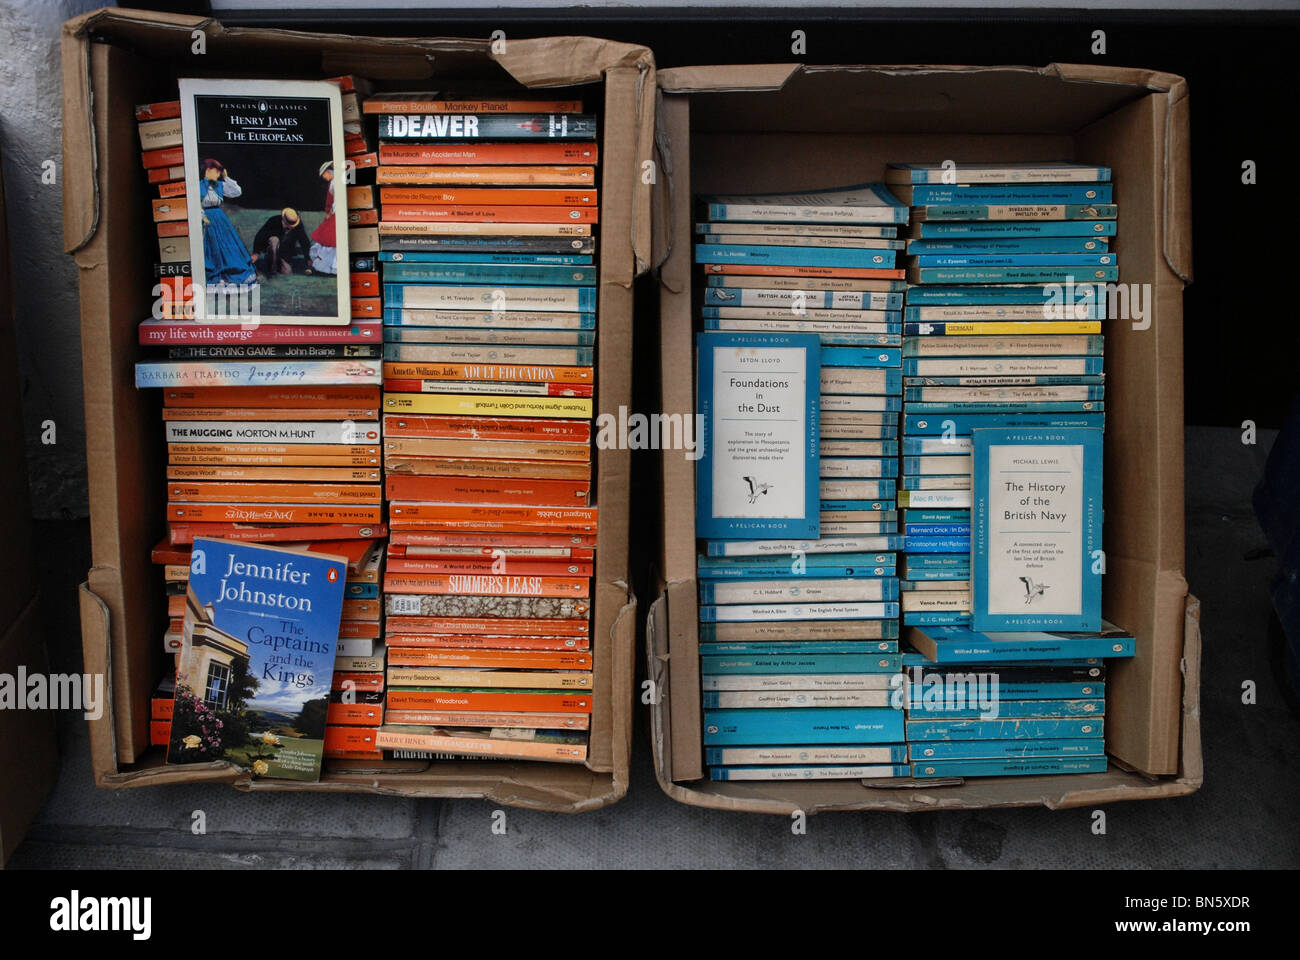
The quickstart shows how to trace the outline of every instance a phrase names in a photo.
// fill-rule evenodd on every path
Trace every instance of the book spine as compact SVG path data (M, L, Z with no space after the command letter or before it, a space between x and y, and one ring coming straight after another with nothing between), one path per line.
M695 262L703 264L742 261L778 265L844 267L881 269L894 267L896 258L895 251L874 249L788 247L768 245L719 244L704 242L695 246Z
M566 598L487 596L444 596L420 594L386 594L385 599L385 612L390 615L431 617L537 619L569 619L586 616L590 611L590 604L586 599Z
M321 445L365 445L379 442L380 424L376 421L363 422L297 421L166 421L165 426L166 439L169 444L206 443L239 444L258 443L296 445L300 444Z
M907 760L907 748L903 745L857 746L822 746L811 745L792 748L774 746L752 747L714 747L706 749L705 762L712 766L753 765L845 764L873 765L902 763Z
M829 709L814 711L794 709L752 710L711 710L704 713L704 742L706 746L765 744L786 744L877 743L900 742L904 739L902 711L886 708L860 708L856 709Z
M402 412L457 416L505 417L513 416L528 417L591 418L593 402L590 398L552 397L528 397L423 393L392 393L384 395L384 410L389 413Z
M700 607L700 619L705 622L714 621L723 622L772 620L871 619L883 619L896 618L899 614L898 604L893 602L874 603L866 602L838 602L834 603L748 604L706 605Z
M455 166L395 165L383 161L375 177L378 184L404 184L421 185L436 184L478 186L484 184L516 186L586 186L596 182L594 167L569 165L540 166L468 165Z
M569 347L521 345L461 344L436 344L384 343L384 360L391 362L410 362L430 364L445 363L460 363L464 364L489 363L503 360L507 363L522 365L575 365L590 366L594 364L594 349L590 347Z
M912 776L918 778L936 778L1029 775L1033 776L1094 773L1104 773L1108 767L1105 755L1092 757L1065 757L1059 758L1039 757L1016 759L927 761L911 764Z
M584 671L534 671L496 668L478 669L455 667L394 667L387 670L387 679L390 689L409 686L437 686L521 689L557 689L590 690L593 682L591 673Z
M166 514L169 521L289 524L377 523L383 518L381 505L330 505L219 503L183 503L169 502L166 507Z
M921 207L919 216L926 221L1085 221L1112 220L1117 217L1117 205L1108 203L1091 204L950 204L928 205Z
M384 306L389 307L403 307L433 309L512 310L575 312L593 312L596 308L596 290L590 287L515 287L499 290L486 286L395 284L386 284L384 286Z
M378 117L378 136L382 139L402 141L521 140L594 140L596 136L596 118L592 115L565 113L539 113L504 115L477 113L454 114L444 113L405 114L401 113L380 113Z
M1028 220L976 222L941 222L927 221L918 224L920 238L994 237L1012 238L1056 236L1114 236L1116 232L1116 220L1094 219L1084 220L1062 220L1033 222Z
M410 690L400 688L388 691L386 705L389 710L449 710L566 713L592 713L592 699L590 695L569 691L527 693L504 690L462 690L458 689Z
M809 780L842 779L865 780L909 776L911 768L907 765L834 765L825 767L803 766L746 767L740 766L710 767L710 779L722 781Z
M384 591L391 594L508 597L585 598L589 596L590 580L584 577L545 576L539 575L470 573L466 574L422 574L389 572L384 578Z
M280 385L291 383L304 385L347 384L378 384L382 381L378 363L359 361L286 361L268 363L246 362L140 362L135 365L135 385L141 388L179 386L246 385L261 383Z

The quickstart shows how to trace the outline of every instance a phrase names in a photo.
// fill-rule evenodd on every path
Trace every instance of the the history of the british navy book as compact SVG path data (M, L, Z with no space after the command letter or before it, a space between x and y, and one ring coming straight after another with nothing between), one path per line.
M1048 630L1093 631L1101 628L1100 590L1104 559L1101 549L1102 509L1102 430L1090 428L1016 427L973 430L973 531L971 554L974 629L980 631Z

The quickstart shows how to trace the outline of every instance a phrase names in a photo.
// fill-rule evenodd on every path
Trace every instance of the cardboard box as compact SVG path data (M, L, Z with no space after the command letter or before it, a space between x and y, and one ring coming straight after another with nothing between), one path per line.
M1191 274L1188 96L1183 78L1145 70L1071 65L1036 67L814 66L788 65L685 67L659 71L658 141L662 171L655 201L657 260L660 264L662 411L692 413L692 196L813 189L881 179L887 161L1074 160L1111 166L1119 211L1118 252L1123 284L1142 284L1151 297L1148 329L1115 319L1105 324L1107 388L1104 612L1108 619L1136 633L1137 657L1113 662L1108 682L1107 746L1112 770L1099 775L973 779L956 786L867 787L856 781L743 783L703 780L693 510L695 464L677 450L662 456L664 519L659 567L662 591L648 613L647 652L658 701L651 710L657 776L667 794L689 804L766 813L844 809L912 810L1041 804L1058 807L1187 794L1200 786L1198 605L1184 581L1182 291Z
M342 764L316 784L256 782L227 765L167 767L159 750L149 752L149 696L167 664L161 641L165 626L160 573L149 561L150 548L163 535L163 459L158 396L133 387L137 324L150 313L151 264L157 254L132 114L134 104L173 97L178 76L238 76L253 69L259 77L323 78L354 72L384 87L403 90L474 85L513 97L585 97L599 115L603 169L599 291L598 409L613 415L630 402L632 282L649 261L649 192L639 177L653 137L654 64L644 47L581 37L511 40L496 54L487 40L370 38L274 29L225 29L211 18L109 9L70 20L63 28L65 245L79 266L93 563L80 597L86 669L110 672L109 709L90 729L96 782L105 788L214 779L252 790L305 789L448 797L486 797L500 803L565 811L590 810L617 800L627 790L634 674L635 600L628 590L628 450L597 450L596 471L600 516L593 631L595 682L590 754L585 766L519 762L408 762L397 772L376 772L373 763Z
M6 452L0 463L0 500L7 508L0 512L0 542L7 546L0 558L0 673L16 680L20 667L29 674L49 672L40 615L35 566L32 561L32 530L13 318L10 279L10 256L3 184L0 179L0 386L0 449ZM59 771L55 716L51 710L5 709L0 724L0 770L7 772L0 779L0 867L17 847L53 785Z

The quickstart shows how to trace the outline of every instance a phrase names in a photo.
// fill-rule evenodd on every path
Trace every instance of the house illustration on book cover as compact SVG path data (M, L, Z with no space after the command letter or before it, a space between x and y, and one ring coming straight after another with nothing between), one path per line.
M185 626L193 651L189 662L190 680L203 703L211 710L227 710L231 697L231 681L235 671L247 672L250 660L248 644L218 629L213 621L215 612L211 604L200 606L191 589L186 594Z

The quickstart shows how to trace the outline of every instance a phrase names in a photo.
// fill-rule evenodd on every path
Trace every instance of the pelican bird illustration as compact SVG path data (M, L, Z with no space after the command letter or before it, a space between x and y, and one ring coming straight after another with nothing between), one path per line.
M1036 584L1031 578L1025 577L1020 577L1021 582L1025 584L1026 592L1025 604L1030 604L1035 600L1044 596L1045 590L1049 588L1047 584Z
M749 496L748 503L755 504L759 496L764 495L770 490L770 484L758 482L754 477L747 476L743 478L749 486Z

